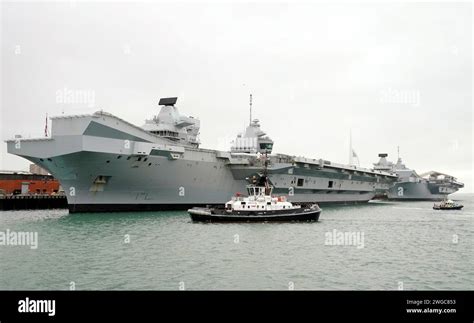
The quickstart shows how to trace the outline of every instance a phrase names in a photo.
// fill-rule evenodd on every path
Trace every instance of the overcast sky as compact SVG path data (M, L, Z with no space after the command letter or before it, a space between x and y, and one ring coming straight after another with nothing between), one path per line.
M450 173L467 184L463 192L473 191L472 32L472 4L427 3L371 4L328 4L218 3L180 4L85 3L77 2L34 4L25 2L20 4L2 3L2 85L0 169L27 169L28 162L6 153L5 139L21 134L25 137L43 136L45 115L90 113L102 109L138 125L158 112L158 98L178 95L178 107L183 114L201 119L201 141L204 148L229 149L231 139L248 124L248 95L252 92L254 100L254 117L261 120L262 128L275 141L274 152L326 159L347 164L349 156L349 133L352 128L353 147L359 157L361 166L371 167L379 152L387 152L395 162L398 145L405 163L419 172L434 170ZM70 102L63 100L66 93L79 95Z

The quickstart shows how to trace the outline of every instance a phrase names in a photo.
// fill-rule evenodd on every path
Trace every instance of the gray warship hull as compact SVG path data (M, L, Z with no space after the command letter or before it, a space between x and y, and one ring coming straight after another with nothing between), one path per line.
M425 200L438 201L442 200L447 199L448 195L457 192L458 188L449 185L445 185L433 183L419 182L420 183L404 182L400 182L402 183L397 183L392 187L389 190L387 195L388 199L395 200Z
M245 192L248 177L258 173L261 168L258 158L251 154L234 155L229 152L211 150L177 144L109 114L101 112L89 115L52 118L52 138L7 140L8 152L25 158L49 171L60 183L66 194L70 212L139 211L187 209L195 206L216 205L223 204L237 192ZM334 164L327 161L294 157L285 155L272 155L269 170L269 178L275 188L274 193L288 196L290 201L297 203L360 203L370 201L379 190L387 190L397 178L393 174Z

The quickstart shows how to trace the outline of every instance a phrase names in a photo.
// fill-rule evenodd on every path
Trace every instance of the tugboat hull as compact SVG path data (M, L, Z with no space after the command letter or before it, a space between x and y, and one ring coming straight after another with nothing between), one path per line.
M436 210L460 210L464 207L461 205L460 206L450 207L445 208L437 206L434 206L433 209Z
M197 208L189 209L188 212L190 215L192 220L196 222L280 222L303 221L318 221L321 211L319 207L314 208L303 208L289 212L285 210L277 211L235 211L229 212L223 209Z

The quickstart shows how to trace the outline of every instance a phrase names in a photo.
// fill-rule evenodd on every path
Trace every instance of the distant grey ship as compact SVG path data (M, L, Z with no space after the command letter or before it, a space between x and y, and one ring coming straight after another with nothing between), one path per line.
M379 154L380 159L378 163L374 164L374 169L389 172L394 172L398 177L398 181L387 191L387 198L395 200L441 200L445 199L451 194L457 191L465 185L460 182L453 176L434 171L432 171L418 175L415 171L406 167L402 162L401 158L398 158L396 165L386 159L389 154Z
M66 194L70 212L85 212L186 209L194 206L224 204L235 192L244 192L249 178L258 174L262 168L261 154L272 152L273 142L260 128L259 120L252 120L244 133L238 136L229 151L220 151L199 148L199 119L180 115L175 105L177 98L160 99L161 110L158 115L138 127L108 113L100 111L90 115L61 116L52 118L52 132L50 138L24 139L20 137L7 141L8 152L25 158L48 170L61 184ZM388 190L396 180L396 175L389 172L337 164L321 159L315 159L279 154L270 155L269 176L275 195L287 195L293 203L356 202L367 202L378 192Z

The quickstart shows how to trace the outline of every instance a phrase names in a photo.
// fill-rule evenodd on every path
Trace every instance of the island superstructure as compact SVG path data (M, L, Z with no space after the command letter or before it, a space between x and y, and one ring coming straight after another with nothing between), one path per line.
M261 129L259 120L252 120L245 132L237 137L229 151L222 151L200 148L199 135L200 123L198 119L181 115L176 106L177 98L160 99L161 110L158 115L148 120L141 128L111 114L101 111L91 114L53 117L51 137L34 139L24 139L20 137L7 141L8 152L25 158L47 170L60 182L67 196L70 212L87 212L185 209L195 206L224 204L235 192L244 192L249 178L257 174L262 167L261 154L269 154L268 176L276 195L286 195L292 203L338 203L368 202L377 192L388 190L398 177L390 172L334 163L320 158L310 158L279 154L271 155L274 143Z
M394 200L444 200L451 194L457 191L465 185L460 182L454 177L450 175L435 171L419 174L413 169L407 168L400 157L395 164L387 160L388 153L379 154L380 160L374 164L374 169L389 172L394 172L398 177L398 181L387 191L387 198Z

